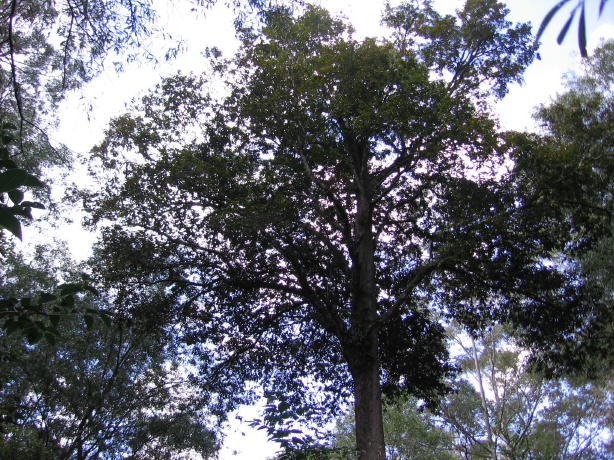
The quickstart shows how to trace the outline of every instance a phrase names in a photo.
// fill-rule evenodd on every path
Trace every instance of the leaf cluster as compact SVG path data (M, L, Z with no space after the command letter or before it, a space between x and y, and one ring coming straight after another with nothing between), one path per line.
M569 30L571 25L577 14L579 15L578 26L578 46L581 56L585 58L588 57L587 48L587 38L586 23L585 8L586 0L578 0L576 4L571 10L568 18L561 29L557 37L557 42L560 46L564 40ZM552 7L543 19L538 30L536 37L536 43L540 38L550 23L553 18L565 5L569 4L570 0L560 0ZM608 0L600 0L598 10L598 15L601 16Z
M38 178L21 168L11 159L16 140L14 133L17 128L11 124L3 123L0 128L0 227L9 231L18 238L22 237L20 218L32 219L31 209L45 209L41 203L25 200L24 187L43 187L44 185Z

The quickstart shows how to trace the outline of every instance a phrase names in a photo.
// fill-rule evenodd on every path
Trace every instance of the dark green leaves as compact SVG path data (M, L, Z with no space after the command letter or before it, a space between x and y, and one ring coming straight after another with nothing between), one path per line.
M536 352L544 369L554 372L578 373L590 376L614 367L614 356L610 345L613 341L612 272L609 268L608 247L612 245L614 205L613 195L614 159L612 153L614 125L613 100L611 81L614 62L614 41L608 41L598 48L586 61L585 73L568 81L568 91L560 95L548 105L540 108L536 115L546 135L526 137L528 141L514 158L517 178L516 199L522 200L526 210L533 209L539 219L547 218L552 224L549 233L559 241L556 248L561 258L560 269L568 270L573 279L560 293L561 298L574 287L579 289L568 306L555 316L551 314L543 315L543 322L551 327L521 329L526 341ZM516 319L520 322L527 321L520 316ZM548 311L545 306L540 311Z
M11 144L15 142L15 138L12 134L13 126L5 123L0 128L0 168L6 169L0 173L0 228L4 228L20 239L22 238L21 225L20 221L18 217L32 218L31 212L31 208L44 209L44 207L41 203L28 201L23 201L25 194L21 187L32 187L37 188L45 186L38 178L22 169L17 167L15 163L9 159ZM7 198L12 202L12 205L8 205Z
M582 6L579 22L578 33L578 38L579 46L581 53L582 57L587 57L586 42L586 33L585 12L584 3Z
M0 228L3 228L9 231L18 238L20 239L22 238L21 229L21 225L19 221L12 212L8 208L4 206L0 206Z
M8 190L8 195L11 200L14 204L20 204L23 200L24 196L24 192L20 190L10 190L9 192Z
M202 366L200 378L205 385L221 384L231 400L248 379L282 395L273 409L280 417L265 420L264 426L277 425L279 438L298 443L292 427L284 423L300 408L309 407L309 422L348 398L355 382L376 368L388 393L412 393L434 402L442 389L441 378L451 371L443 345L444 337L432 310L462 320L491 321L494 316L482 301L488 296L501 296L496 308L506 312L511 304L538 310L541 293L551 289L550 270L535 271L534 261L549 256L549 242L540 226L518 223L514 198L494 172L506 163L507 152L486 110L492 85L500 96L533 58L534 46L528 25L507 22L505 5L494 0L475 0L455 18L418 13L424 20L414 42L363 40L328 34L335 24L323 9L309 8L303 17L279 12L259 31L247 32L228 81L229 97L193 106L191 97L178 98L185 110L167 111L164 103L182 94L200 94L178 78L136 107L133 114L116 119L97 153L106 164L125 173L108 181L109 171L100 171L101 185L86 200L94 222L103 226L97 250L99 269L117 293L117 306L133 316L184 329L189 346L202 344L201 361L221 364L222 375ZM191 129L172 131L166 121L170 111L184 127L199 119L198 139L186 138ZM321 386L313 393L304 382ZM399 19L410 17L405 9Z
M557 36L557 43L560 45L565 38L573 20L575 17L578 10L580 11L578 27L578 45L582 57L588 57L587 48L586 19L585 18L585 0L578 0L577 4L572 9L567 20ZM550 23L552 19L570 0L561 0L547 13L539 27L536 37L536 43L540 39L545 30ZM600 17L608 0L601 0L599 6L598 13Z
M17 189L22 186L31 187L42 187L44 185L39 179L23 170L17 168L15 169L9 169L1 173L0 174L0 193L9 192Z
M92 308L82 309L77 302L79 297L87 293L98 295L98 291L91 285L88 277L83 274L83 282L61 284L52 292L41 292L29 297L0 299L0 329L4 329L7 334L18 333L24 336L29 344L34 344L44 338L50 343L54 344L59 334L59 325L62 317L75 316L82 316L87 327L91 329L94 325L96 318L100 319L106 326L110 326L112 317L110 313Z
M571 0L561 0L548 12L542 21L537 33L536 37L536 41L539 41L543 33L550 22L554 16L564 5ZM573 14L572 17L573 19Z

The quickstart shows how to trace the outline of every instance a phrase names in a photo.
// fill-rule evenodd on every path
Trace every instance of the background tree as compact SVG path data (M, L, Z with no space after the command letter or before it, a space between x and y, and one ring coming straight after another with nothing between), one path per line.
M240 54L221 68L230 74L229 96L218 101L203 93L199 78L177 77L167 80L132 113L116 118L95 154L103 167L100 187L84 198L93 223L109 222L97 249L100 270L117 293L121 309L182 324L183 339L202 352L200 374L203 384L218 382L238 396L245 380L260 381L269 396L276 396L303 416L311 416L317 407L335 407L352 392L356 411L356 439L362 458L384 458L381 394L410 393L432 404L446 388L441 379L453 370L447 362L443 328L431 316L432 307L474 326L496 314L483 300L499 292L501 312L518 305L540 308L543 303L558 304L554 291L563 287L562 274L534 260L551 249L548 233L539 233L539 221L517 222L513 196L501 189L496 172L506 153L486 109L489 94L501 95L532 59L534 50L528 26L508 23L502 4L489 0L468 2L456 19L410 3L390 12L389 21L398 30L395 42L354 41L343 24L315 7L296 18L283 9L270 12L261 31L245 30ZM166 289L152 301L152 289L161 285Z
M397 460L453 460L458 458L454 453L453 436L429 411L419 410L419 401L411 398L407 400L401 400L386 404L383 411L384 429L386 444L386 458ZM354 420L350 415L338 420L334 432L333 448L343 447L351 452L355 447ZM353 458L356 456L351 454L342 458Z
M48 124L56 121L51 112L68 91L78 88L92 79L110 64L120 68L127 62L141 59L151 61L173 58L183 46L180 41L168 35L157 22L158 14L152 0L62 0L54 2L39 0L7 0L0 8L0 111L8 122L20 127L21 165L31 171L38 165L62 163L66 161L65 153L54 149L48 144L45 131ZM231 1L239 16L244 15L247 8L264 9L268 2L260 0ZM195 10L215 4L215 0L188 0ZM160 44L156 43L156 52L150 44L151 36L165 38L165 50L158 52Z
M482 459L508 458L513 459L606 459L612 454L607 444L611 437L611 411L612 383L609 378L593 383L570 380L547 380L543 377L530 371L520 349L511 343L500 327L481 335L480 340L470 340L466 336L456 341L463 351L458 358L463 371L461 379L456 383L457 391L448 396L441 409L444 426L455 433L455 447L461 458Z
M560 232L560 237L565 244L557 262L560 270L568 270L576 279L575 284L584 286L583 298L570 306L572 314L565 319L559 315L556 325L544 315L543 327L536 329L526 325L518 329L526 344L539 350L539 361L542 368L551 372L577 373L592 376L612 370L612 353L610 345L613 339L614 321L612 305L612 283L611 259L606 256L611 253L614 231L613 221L612 178L614 174L614 110L613 84L614 42L603 43L585 63L585 71L568 79L568 90L537 111L537 119L542 123L543 135L524 136L522 148L515 159L518 195L524 201L526 209L537 209L552 222L552 232Z
M460 351L456 357L462 373L453 383L454 392L447 396L437 412L419 409L419 402L413 399L386 405L384 412L387 458L400 460L413 459L505 459L524 460L547 459L606 459L612 456L612 381L608 378L595 382L572 380L548 380L530 371L520 349L513 344L501 327L480 334L480 339L474 340L456 330L452 347ZM334 439L332 446L352 446L353 436L351 415L339 420L333 433ZM353 458L347 454L338 458Z
M181 359L165 331L145 330L136 323L118 322L111 327L105 327L98 321L86 321L74 316L63 321L59 327L63 339L57 343L43 342L34 347L27 345L21 336L3 334L0 338L1 373L0 408L0 453L3 458L69 458L86 459L129 455L133 458L177 458L182 454L192 456L196 453L207 458L214 455L218 447L214 422L207 410L207 397L190 384L185 371L180 369ZM70 271L61 273L72 264L59 248L49 254L39 247L36 263L28 264L13 252L9 270L4 269L1 281L3 297L31 295L31 289L45 290L58 283L56 276L70 276ZM85 298L77 302L88 304L93 300Z
M70 160L65 149L50 146L47 136L47 129L58 121L52 114L58 103L67 92L83 85L103 69L106 58L113 53L131 53L119 58L118 63L125 59L130 60L142 51L139 46L155 26L155 14L149 1L99 0L93 1L64 1L58 2L9 0L0 7L0 111L4 123L9 122L18 128L19 155L14 159L20 166L35 174L40 174L40 168L51 165L67 166Z

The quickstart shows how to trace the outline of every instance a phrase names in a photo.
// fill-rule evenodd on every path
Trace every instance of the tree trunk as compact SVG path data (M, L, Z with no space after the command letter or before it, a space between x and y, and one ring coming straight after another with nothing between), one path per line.
M492 460L498 460L497 453L497 446L494 439L492 428L490 422L490 414L488 408L481 370L481 366L479 360L477 349L472 335L471 338L472 348L474 363L476 370L477 378L479 386L482 406L483 407L485 424L487 430L489 450Z
M354 386L355 429L357 448L359 453L358 460L385 460L385 449L383 428L382 403L379 373L380 369L377 351L377 335L374 331L370 336L367 353L360 353L356 355L351 368Z
M349 136L346 141L355 166L357 193L355 225L356 244L352 249L352 298L351 337L345 355L348 362L354 383L355 427L356 441L360 460L385 460L385 451L380 380L380 368L378 344L377 309L377 295L375 257L375 241L373 232L372 199L372 188L368 161L370 157L369 146Z

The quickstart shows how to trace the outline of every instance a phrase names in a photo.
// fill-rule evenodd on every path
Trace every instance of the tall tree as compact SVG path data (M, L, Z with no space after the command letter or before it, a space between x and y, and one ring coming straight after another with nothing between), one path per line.
M517 222L518 207L499 177L508 152L487 110L490 97L504 95L509 82L517 81L535 53L529 26L508 23L504 6L493 0L470 0L456 16L441 16L426 2L410 2L387 12L387 22L397 31L393 40L354 40L345 24L312 6L296 18L283 8L267 13L262 31L244 30L243 47L235 59L216 63L228 76L228 96L218 99L204 93L204 79L180 76L166 80L131 113L113 120L104 142L95 151L103 182L84 198L93 223L102 224L102 238L97 249L100 267L125 310L183 324L184 339L200 350L202 383L221 382L228 391L240 392L246 379L261 382L270 397L278 396L303 415L315 405L330 407L352 394L355 408L357 445L362 459L384 459L381 396L407 392L434 404L446 388L441 379L450 373L443 327L433 318L434 309L474 327L510 309L557 305L556 291L564 288L563 274L535 260L553 248L549 232L541 231L539 217ZM166 288L152 303L151 290L160 285ZM496 308L486 301L498 295Z

